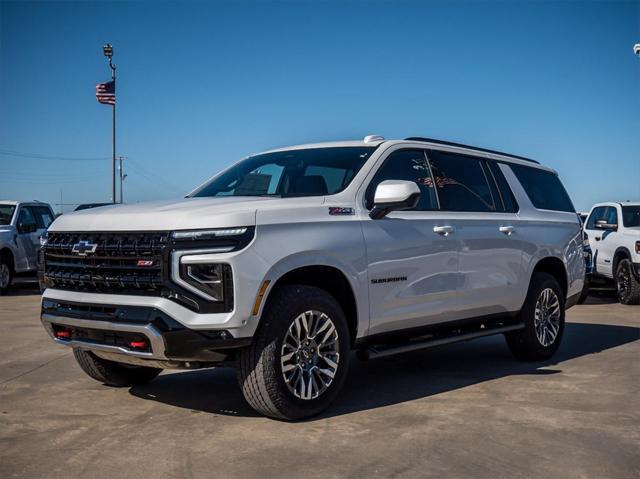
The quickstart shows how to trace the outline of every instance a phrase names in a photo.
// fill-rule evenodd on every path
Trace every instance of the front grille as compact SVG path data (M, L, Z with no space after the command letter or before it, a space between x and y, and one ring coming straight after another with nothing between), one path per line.
M47 243L44 249L44 280L48 287L81 291L128 294L159 295L163 285L166 265L165 260L169 245L167 232L121 233L51 233L47 236Z

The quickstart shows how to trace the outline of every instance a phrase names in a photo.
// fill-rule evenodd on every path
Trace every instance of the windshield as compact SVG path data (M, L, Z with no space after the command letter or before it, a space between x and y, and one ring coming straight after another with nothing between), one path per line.
M0 204L0 225L9 225L13 216L15 209L15 205Z
M622 206L622 211L623 221L624 227L640 227L640 206Z
M247 158L207 183L189 196L193 197L230 196L264 196L287 197L320 196L336 194L346 188L356 174L374 151L376 147L326 147L275 152L258 155Z

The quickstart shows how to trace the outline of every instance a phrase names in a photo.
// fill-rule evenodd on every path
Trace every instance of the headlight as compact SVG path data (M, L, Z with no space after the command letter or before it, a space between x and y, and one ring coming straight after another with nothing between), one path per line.
M225 298L225 281L229 267L227 264L181 264L180 269L180 273L181 279L191 286L204 293L210 301L223 302Z
M44 232L39 238L41 247L43 247L47 244L48 238L48 232Z
M171 233L171 238L176 241L193 240L205 240L210 239L231 237L243 235L247 232L247 227L240 227L238 228L215 229L203 230L179 231L175 231Z

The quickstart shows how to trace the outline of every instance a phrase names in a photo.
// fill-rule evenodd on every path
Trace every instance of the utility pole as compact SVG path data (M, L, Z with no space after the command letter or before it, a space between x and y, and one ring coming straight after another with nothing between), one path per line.
M114 101L112 108L112 203L117 203L116 196L116 106ZM114 94L115 92L116 66L112 63L113 49L111 44L103 45L103 53L109 60L109 66L111 70L114 87Z
M119 162L119 168L120 190L120 204L123 204L123 191L124 181L128 175L123 173L123 169L122 162L127 157L120 156L119 158L118 156Z

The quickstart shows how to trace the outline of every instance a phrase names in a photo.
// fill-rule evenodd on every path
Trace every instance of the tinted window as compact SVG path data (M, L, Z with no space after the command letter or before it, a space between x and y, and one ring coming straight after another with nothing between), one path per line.
M571 212L575 212L574 207L569 197L560 180L556 174L536 168L519 165L511 164L510 167L522 185L532 203L536 208L550 210Z
M608 207L607 210L605 219L608 224L617 224L618 222L617 213L617 209L614 207Z
M492 195L487 176L482 166L482 160L471 157L437 151L429 151L428 156L436 182L441 210L450 211L471 211L480 212L497 210L497 205Z
M596 221L601 220L606 220L607 207L602 206L600 207L596 207L592 212L587 222L586 229L595 229Z
M622 211L623 223L625 227L640 227L640 206L622 206Z
M487 163L498 186L501 199L503 203L505 212L517 212L519 208L511 189L497 162L490 161Z
M434 210L438 208L432 181L424 152L421 150L401 150L393 153L387 158L382 166L376 173L367 190L366 196L368 209L372 207L375 190L379 183L385 180L402 180L415 182L419 186L421 194L418 204L413 210L417 211Z
M2 204L0 207L0 225L9 225L13 216L15 209L15 205L10 205Z
M37 227L37 223L33 214L29 207L21 207L18 219L18 223L25 226L28 225L33 225Z
M247 158L207 183L190 196L195 197L224 196L272 196L287 197L320 196L334 194L346 188L355 175L374 151L376 147L327 147L273 152Z
M36 221L39 229L44 229L48 228L53 221L53 216L49 208L41 206L37 206L32 208L33 212L34 212Z

